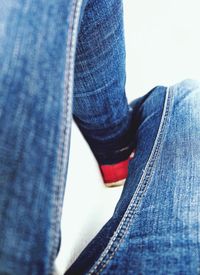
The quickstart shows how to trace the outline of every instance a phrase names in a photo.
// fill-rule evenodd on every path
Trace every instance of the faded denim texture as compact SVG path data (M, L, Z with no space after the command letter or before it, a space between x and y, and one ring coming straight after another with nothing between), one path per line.
M140 122L136 133L137 141L136 154L129 167L129 175L125 184L123 192L114 212L113 216L110 220L82 253L66 274L189 274L199 274L200 248L199 228L200 224L199 212L200 196L199 184L200 180L200 163L199 159L200 149L198 138L200 134L200 82L188 80L169 88L157 87L144 97L135 101L135 116Z
M74 57L81 1L52 1L8 0L0 2L0 66L1 70L0 77L0 220L0 274L53 274L54 262L58 250L60 238L60 220L66 175L68 156L71 119Z
M102 164L112 164L127 159L132 152L134 145L132 141L132 127L130 127L132 117L129 108L125 92L125 48L124 37L123 6L121 0L89 0L86 4L80 25L77 46L75 68L74 97L73 112L74 118L83 134L88 142L98 161Z
M200 96L200 84L193 81L187 81L169 88L157 87L145 96L133 102L131 118L124 91L125 75L125 56L123 30L122 4L120 0L86 1L76 0L58 1L3 0L0 5L0 161L0 274L33 275L53 274L55 258L59 249L60 235L60 222L69 151L72 110L79 127L96 155L97 159L102 160L100 154L105 142L109 144L106 149L110 152L131 142L136 146L136 154L129 167L129 175L113 216L70 269L67 274L154 274L199 274L199 213L198 208L200 200L199 183L200 168L199 153L200 114L199 110ZM73 82L74 84L74 104L72 108L72 100ZM77 45L76 60L74 54Z

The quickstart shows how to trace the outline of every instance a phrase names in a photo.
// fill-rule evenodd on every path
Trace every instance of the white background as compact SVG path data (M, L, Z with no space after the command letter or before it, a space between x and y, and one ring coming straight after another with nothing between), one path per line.
M200 0L170 0L166 1L160 0L124 0L125 12L125 25L127 56L127 81L126 90L129 101L147 92L156 85L169 85L187 78L193 78L200 79L200 18L199 14L200 8ZM56 262L58 273L63 274L64 270L73 262L81 251L100 229L103 225L111 216L117 201L120 195L121 188L108 189L104 187L96 162L89 149L75 125L73 123L72 132L72 137L70 159L62 222L62 239L61 250Z

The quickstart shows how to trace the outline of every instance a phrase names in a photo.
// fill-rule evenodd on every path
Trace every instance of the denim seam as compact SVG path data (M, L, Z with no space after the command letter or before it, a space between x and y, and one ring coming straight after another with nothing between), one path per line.
M57 247L59 240L59 231L58 226L60 226L60 219L62 211L63 200L64 192L66 177L66 173L68 161L69 149L71 127L72 109L73 93L74 71L75 55L77 39L79 21L81 10L83 0L73 0L69 18L69 29L67 38L66 53L66 61L64 77L64 85L63 108L63 112L61 118L61 133L57 159L57 176L53 188L53 192L54 196L53 203L54 208L53 209L51 229L50 237L52 242L52 251L50 257L50 261L48 274L53 274L55 270L54 269L54 261L56 257L57 251Z
M114 256L120 246L121 243L124 239L127 234L130 227L130 224L134 217L134 215L148 187L151 177L153 173L153 168L160 154L163 142L164 134L166 128L167 120L169 116L169 112L171 104L171 93L169 87L166 92L165 102L161 119L160 124L156 138L154 142L154 145L148 160L137 188L130 202L128 207L119 224L113 236L95 264L92 267L87 274L98 274L102 272L108 264L109 262Z

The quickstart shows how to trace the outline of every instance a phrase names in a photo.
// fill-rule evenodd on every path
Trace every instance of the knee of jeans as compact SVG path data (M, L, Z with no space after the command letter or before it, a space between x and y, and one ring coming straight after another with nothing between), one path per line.
M178 84L176 85L183 88L189 91L191 91L195 90L195 89L200 87L200 81L195 79L186 79L184 80Z
M191 79L187 79L171 87L170 89L173 95L174 101L174 105L176 109L182 117L188 118L189 117L199 117L200 119L200 107L199 109L200 101L200 81Z
M198 80L191 79L187 79L171 87L175 94L182 97L186 95L190 95L190 98L195 95L196 96L199 98L200 98L200 91L199 93L200 87L200 81Z

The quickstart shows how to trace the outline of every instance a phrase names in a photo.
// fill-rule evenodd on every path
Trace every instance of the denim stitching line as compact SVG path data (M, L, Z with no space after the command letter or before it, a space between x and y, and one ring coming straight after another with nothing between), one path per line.
M120 244L123 240L128 231L130 226L130 222L132 221L135 210L138 206L142 198L144 193L147 189L149 180L150 180L152 173L151 169L154 167L154 164L159 154L159 149L162 139L162 137L164 130L160 128L164 128L164 120L166 119L168 111L167 107L163 113L164 114L164 118L160 124L160 127L157 135L158 139L156 137L156 140L154 144L155 151L154 153L152 149L152 153L147 164L142 177L138 186L141 185L141 188L137 188L137 189L129 205L128 209L123 218L124 220L121 224L121 228L117 229L116 232L116 236L113 240L105 253L104 260L102 257L102 259L99 263L101 266L101 262L105 262L100 270L95 274L99 274L102 271L109 261L110 260L112 259ZM119 239L119 241L107 260L108 261L105 261L109 251L115 243L114 242L118 239ZM98 269L97 265L94 269ZM145 173L145 170L147 170L147 173ZM144 176L145 178L143 182L143 180ZM159 139L161 140L159 143ZM148 162L152 162L152 164L150 163ZM137 201L137 203L134 202ZM133 199L136 198L135 200Z
M151 162L148 168L148 163L144 171L144 173L141 179L141 190L138 190L138 191L135 196L136 198L134 203L134 197L132 198L133 204L130 203L130 210L128 214L127 215L127 219L124 220L124 224L122 224L122 228L119 236L118 237L119 240L115 248L108 259L105 262L102 267L98 273L99 274L113 257L115 253L124 239L125 237L128 233L130 226L131 222L136 214L137 213L137 209L142 199L145 192L148 189L150 180L152 178L153 172L152 170L155 165L156 161L158 158L161 147L162 142L165 123L164 122L167 119L169 108L166 108L166 111L163 112L164 116L163 123L159 124L164 126L162 128L159 135L158 133L157 136L159 136L158 141L153 144L157 144L155 148L155 152L152 156L152 158ZM147 170L146 176L145 174L145 170ZM109 252L105 256L105 260L108 254ZM151 157L150 157L148 162L150 161ZM144 182L142 179L144 178ZM142 180L143 181L143 185L142 182ZM169 101L169 96L168 99Z
M66 56L65 77L64 81L65 85L64 89L65 89L63 100L63 113L61 119L62 122L61 127L61 131L60 144L58 150L58 155L57 159L58 163L57 174L57 179L58 179L55 183L53 192L55 196L53 203L54 204L52 228L51 238L53 242L52 249L52 253L50 257L50 265L48 274L53 274L54 270L54 260L56 256L57 252L57 246L59 238L59 230L57 230L57 226L59 222L62 210L62 206L64 190L68 157L69 149L67 145L69 144L71 127L72 108L73 92L74 66L74 60L76 48L76 41L81 8L82 4L82 0L74 0L72 4L72 9L70 14L69 23L69 29L67 41L66 52Z
M152 157L152 164L148 166L149 170L147 173L143 182L143 186L141 186L141 190L138 191L135 197L136 197L135 202L134 201L132 205L130 205L130 208L132 208L127 215L127 219L125 220L121 230L120 234L116 239L116 240L119 239L117 244L115 248L111 254L109 255L111 256L108 255L109 251L106 256L105 254L105 260L107 255L110 257L105 261L105 262L102 267L99 271L98 274L105 268L108 263L114 256L117 251L117 250L127 234L129 230L131 222L136 214L137 214L137 209L145 193L148 189L150 180L151 180L153 173L152 169L153 169L159 155L159 151L161 144L161 143L163 136L160 136L161 141L157 143L158 146L156 152L155 150L155 155L153 159ZM159 134L163 135L164 130ZM138 196L137 198L137 194L139 194Z
M164 132L165 128L165 122L168 117L169 112L170 100L170 91L171 90L167 89L164 108L159 129L157 135L151 154L147 163L140 181L131 201L114 235L107 247L101 255L98 261L91 269L88 274L99 274L113 257L119 246L122 241L127 233L134 214L142 198L144 193L147 189L149 180L152 174L152 169L159 155L161 147ZM119 240L114 250L112 252L112 247L117 239ZM106 258L111 250L111 256L106 260ZM97 270L98 268L102 268L98 271Z
M122 224L122 228L121 233L118 237L119 240L115 248L109 257L108 252L109 254L109 251L108 251L101 269L98 271L98 275L106 267L109 262L114 256L125 237L128 233L130 226L131 222L136 214L137 213L137 209L143 197L143 196L148 189L150 180L151 180L153 173L152 169L153 169L157 160L158 159L162 143L163 138L164 138L163 134L165 129L165 125L164 120L166 120L168 116L169 108L166 108L166 111L163 111L164 117L163 123L159 124L163 126L160 132L161 133L156 135L159 136L158 141L153 144L157 143L155 151L154 156L152 154L152 160L148 167L147 168L148 164L147 163L146 167L144 170L144 173L141 179L141 190L137 190L139 191L135 195L137 203L134 202L134 197L132 198L133 204L130 203L130 210L128 214L127 215L127 219L124 220L124 224ZM166 98L168 103L169 103L170 97ZM146 175L145 177L145 170L148 170ZM140 193L141 193L138 197L138 199L136 195ZM107 260L105 259L108 254L108 259ZM142 179L144 178L143 185L142 183ZM151 157L150 157L148 163L149 162Z

